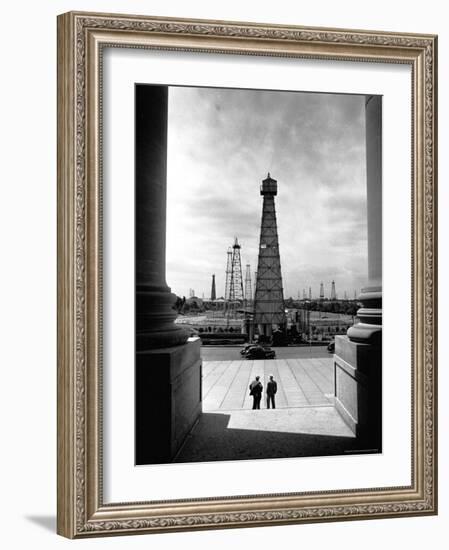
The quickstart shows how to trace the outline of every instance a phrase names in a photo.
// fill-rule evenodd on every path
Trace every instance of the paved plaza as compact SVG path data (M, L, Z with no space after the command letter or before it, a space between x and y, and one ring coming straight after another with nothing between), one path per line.
M278 391L276 395L276 408L288 408L314 406L327 406L332 404L333 386L333 357L329 358L261 360L207 361L203 362L203 411L233 410L240 409L252 409L252 398L249 394L248 385L259 375L264 388L271 374L278 383ZM262 407L266 402L262 393Z
M187 438L174 462L189 462L265 458L280 458L310 456L322 456L357 452L357 442L353 434L333 406L333 389L334 381L332 357L296 358L268 360L203 361L203 414ZM248 385L258 375L265 389L269 375L273 375L278 385L276 397L276 410L267 410L263 392L261 410L252 410L252 399L249 395Z

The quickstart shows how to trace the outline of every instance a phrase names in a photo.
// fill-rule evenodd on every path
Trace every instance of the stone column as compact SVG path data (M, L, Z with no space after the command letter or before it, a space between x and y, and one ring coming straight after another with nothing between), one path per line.
M199 339L188 339L188 332L174 323L178 312L173 308L176 298L166 283L166 198L168 86L135 85L135 265L136 357L136 463L140 464L170 461L201 412L201 367Z
M368 285L362 289L359 299L363 306L357 313L360 323L349 329L348 336L353 342L370 343L380 342L382 330L382 213L381 144L381 96L368 96L366 100L366 157L367 191L368 267Z
M180 327L174 324L177 314L173 307L176 297L166 283L166 192L168 86L151 86L137 85L136 90L135 163L135 212L136 224L135 228L136 278L136 342L138 350L165 347L182 344L187 341L188 334Z
M382 149L381 133L382 129L382 96L367 96L365 105L366 121L366 160L367 194L368 246L368 283L359 296L362 306L356 314L360 322L349 329L346 336L336 336L335 353L335 400L337 409L356 434L368 446L381 451L381 425L382 335L382 167L381 161Z

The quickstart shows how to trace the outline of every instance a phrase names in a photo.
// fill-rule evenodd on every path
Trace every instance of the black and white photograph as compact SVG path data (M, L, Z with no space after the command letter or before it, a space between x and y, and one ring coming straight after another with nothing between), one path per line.
M143 534L174 536L185 530L196 547L210 529L243 534L243 545L279 545L281 527L304 529L304 543L315 540L317 527L330 530L325 542L365 540L379 547L379 520L396 518L438 528L438 459L443 450L438 441L438 411L446 403L438 399L438 216L438 36L422 10L413 27L403 9L395 22L374 29L373 17L394 12L386 5L360 20L360 10L341 10L330 4L312 19L307 5L284 22L281 10L264 22L262 13L230 21L224 11L211 19L206 13L152 14L69 11L57 17L57 182L57 311L57 455L57 533L70 539ZM19 217L25 241L17 258L41 253L41 247L31 247L27 209ZM424 547L429 529L416 529L408 541ZM29 370L41 379L44 371L32 360ZM39 203L21 199L19 207L35 209ZM271 540L257 531L275 525ZM392 540L393 521L381 540ZM49 469L47 460L32 471ZM25 347L14 345L14 358ZM22 321L24 309L13 305Z
M380 453L382 449L382 99L380 95L341 94L288 91L176 86L141 83L135 85L135 457L137 465Z

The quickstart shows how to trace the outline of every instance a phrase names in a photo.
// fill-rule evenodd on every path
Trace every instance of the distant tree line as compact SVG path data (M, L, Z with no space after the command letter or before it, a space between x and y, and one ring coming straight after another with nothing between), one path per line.
M296 300L290 297L284 301L285 307L290 308L302 309L306 310L349 315L354 316L361 305L355 300ZM216 304L205 302L190 301L183 297L177 296L176 301L173 307L177 312L182 314L191 313L198 313L216 309Z
M286 307L291 308L295 308L328 313L344 314L354 316L361 305L355 300L310 300L294 300L293 298L289 298L284 301Z

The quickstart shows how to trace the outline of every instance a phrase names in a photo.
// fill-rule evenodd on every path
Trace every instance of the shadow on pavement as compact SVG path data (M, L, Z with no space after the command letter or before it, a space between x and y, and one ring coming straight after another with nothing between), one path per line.
M228 428L230 414L203 413L198 423L187 438L179 453L175 458L173 462L198 462L227 460L284 458L314 456L342 455L348 453L355 454L359 451L364 454L378 452L377 450L363 449L362 442L353 437L335 436L241 429Z

